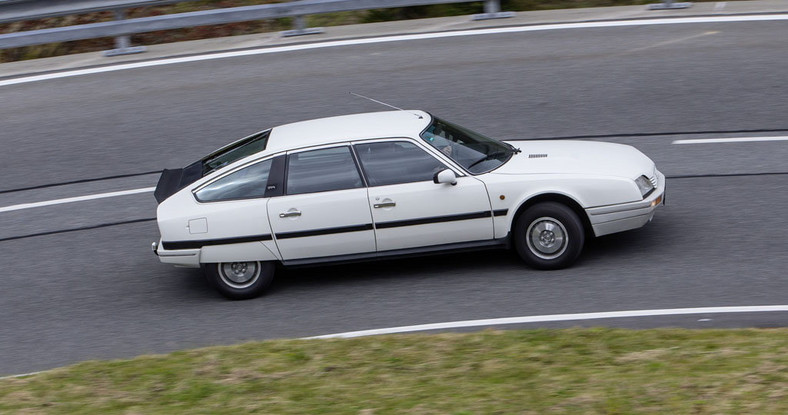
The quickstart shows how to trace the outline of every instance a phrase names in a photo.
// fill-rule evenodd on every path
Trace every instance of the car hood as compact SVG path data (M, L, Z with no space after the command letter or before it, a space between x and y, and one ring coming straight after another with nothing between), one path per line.
M586 174L622 177L634 179L641 175L652 176L655 167L653 161L638 150L628 145L602 142L561 140L541 141L513 141L507 142L523 152L513 156L508 162L492 172L494 174Z

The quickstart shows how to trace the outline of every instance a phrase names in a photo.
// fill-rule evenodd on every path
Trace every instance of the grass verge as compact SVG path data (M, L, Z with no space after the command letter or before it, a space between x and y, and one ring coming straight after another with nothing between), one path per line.
M85 414L219 414L228 413L302 414L565 414L788 414L788 329L760 330L698 330L668 329L633 331L617 329L544 330L488 331L465 334L405 335L329 340L280 340L210 348L111 362L86 362L28 377L0 380L0 413Z

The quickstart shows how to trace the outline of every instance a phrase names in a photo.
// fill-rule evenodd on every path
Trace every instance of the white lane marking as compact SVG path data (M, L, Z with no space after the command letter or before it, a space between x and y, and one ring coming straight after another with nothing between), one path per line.
M283 46L249 50L215 53L202 55L123 64L103 67L75 70L17 78L0 81L0 87L4 86L76 76L182 63L247 56L346 46L393 42L481 35L571 29L620 27L678 24L777 21L788 20L788 14L777 14L773 15L723 16L653 19L621 21L589 22L494 28L418 34L389 36L361 39L330 41L319 43Z
M683 42L694 39L711 35L719 34L719 31L708 31L703 33L693 35L677 39L670 40L643 47L631 49L626 51L626 53L630 53L639 52L647 50L670 45Z
M718 2L715 4L714 11L715 12L720 12L727 6L727 2Z
M384 334L391 334L452 328L458 328L512 324L542 322L566 321L631 317L643 317L673 315L702 314L765 312L788 311L788 305L773 305L769 306L746 306L664 309L588 313L570 314L561 314L538 316L477 320L462 321L398 327L350 332L301 338L301 340L360 337ZM34 372L0 377L0 380L31 376L49 371Z
M0 213L55 205L106 198L137 194L142 193L153 192L156 187L147 187L149 188L144 188L96 194L45 201L39 202L29 203L0 207Z
M434 330L508 325L514 324L571 321L635 317L667 316L701 314L736 313L771 312L788 311L788 305L773 305L771 306L750 306L660 309L568 314L561 314L504 318L461 321L417 325L357 331L301 338L309 339L351 338L378 335L404 333Z
M44 371L41 371L37 372L33 372L21 374L12 375L1 377L0 376L0 380L6 379L19 378L37 375L46 372Z
M673 144L706 144L729 143L754 142L788 141L788 136L777 136L775 137L747 137L725 138L701 139L692 139L676 140L671 143Z

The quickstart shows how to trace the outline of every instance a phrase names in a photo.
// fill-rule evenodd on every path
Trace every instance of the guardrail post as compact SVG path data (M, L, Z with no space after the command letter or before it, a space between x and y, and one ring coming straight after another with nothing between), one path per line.
M295 29L281 32L281 36L286 37L299 36L304 35L319 34L324 32L324 29L319 27L317 28L306 28L306 24L305 20L303 16L295 16L293 20Z
M132 47L129 34L122 36L115 37L115 49L109 50L104 52L104 56L108 57L128 54L132 54L144 52L147 50L145 46ZM117 9L112 11L114 12L115 20L124 20L126 16L124 9Z
M649 5L648 8L650 10L658 10L677 9L681 9L688 8L692 6L692 2L680 2L676 3L672 0L664 0L663 3L653 4Z
M477 14L472 17L472 20L483 20L514 17L516 13L512 12L501 12L500 0L485 0L484 7L484 14Z

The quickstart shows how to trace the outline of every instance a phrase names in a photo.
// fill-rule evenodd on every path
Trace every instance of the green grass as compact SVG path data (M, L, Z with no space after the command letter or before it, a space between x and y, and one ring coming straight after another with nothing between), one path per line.
M330 26L448 16L469 15L483 12L483 1L475 2L360 11L306 16L308 27ZM132 36L132 45L152 45L172 42L287 30L292 28L292 19L287 18L268 21L253 21L137 34ZM109 38L78 41L0 50L0 63L78 53L101 51L114 48L114 40ZM506 11L523 11L648 4L661 2L663 0L501 0L501 8ZM284 0L206 0L195 2L188 2L162 6L139 7L128 10L127 18L135 18L194 11L282 2ZM0 24L0 34L114 20L111 10L80 15ZM695 0L700 2L718 0Z
M28 377L0 380L0 413L85 414L213 414L250 413L275 414L590 414L788 414L788 329L760 330L692 330L670 329L631 331L616 329L572 329L564 330L488 331L466 334L412 335L373 337L343 340L282 340L203 349L122 361L87 362Z

